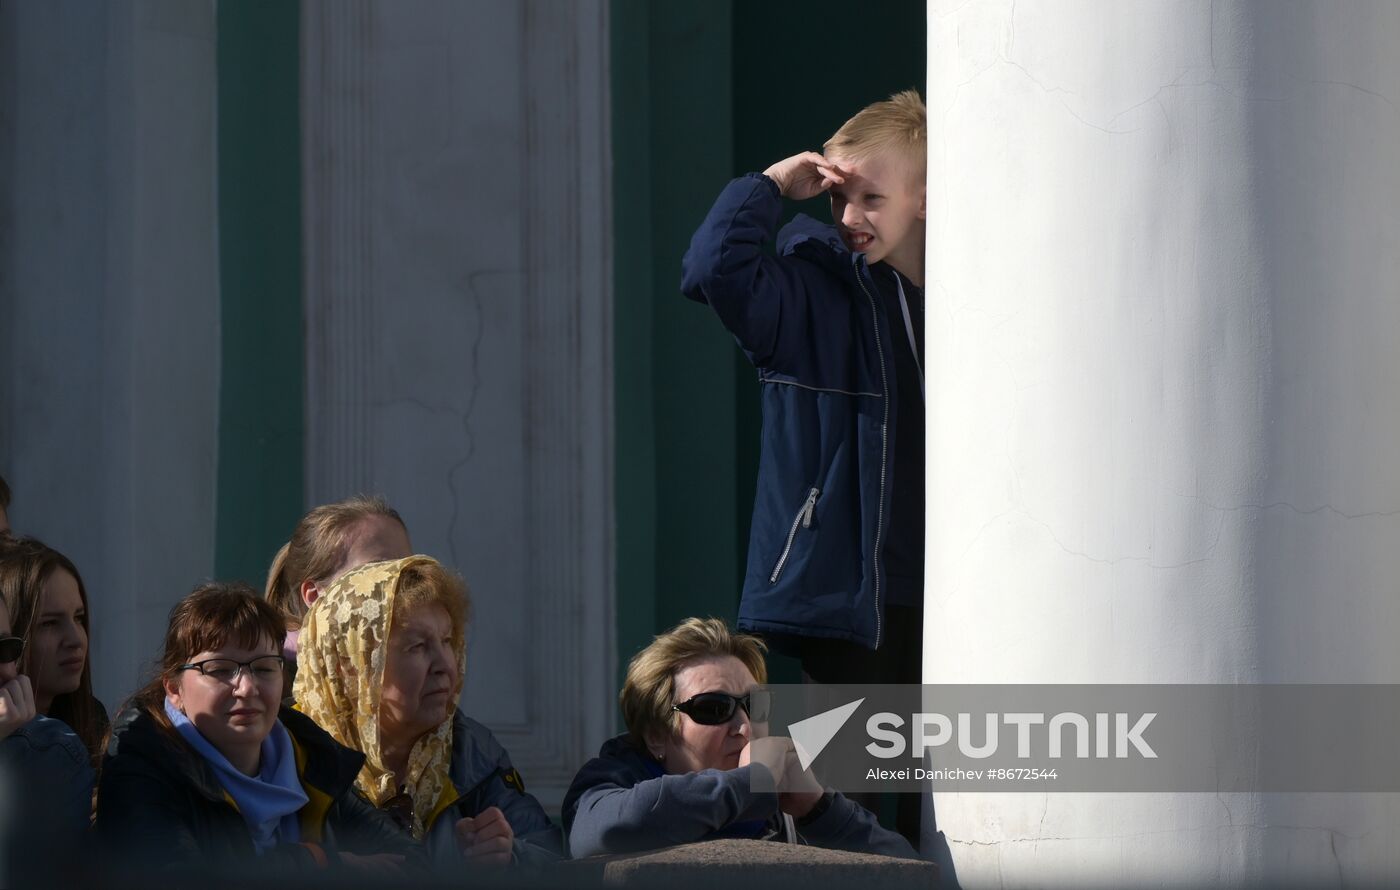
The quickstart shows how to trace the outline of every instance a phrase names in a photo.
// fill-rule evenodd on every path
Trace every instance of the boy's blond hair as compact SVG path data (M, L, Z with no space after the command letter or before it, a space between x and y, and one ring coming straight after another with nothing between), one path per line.
M742 662L760 685L766 682L765 644L756 637L731 631L723 620L716 618L689 618L655 639L632 659L619 697L625 723L636 746L644 748L651 735L672 730L678 715L673 710L675 673L691 660L711 656L734 656Z
M881 151L893 149L904 154L921 183L925 178L927 151L927 118L925 104L917 91L910 89L892 95L889 99L871 104L849 119L823 146L825 153L834 153L854 161L864 160Z

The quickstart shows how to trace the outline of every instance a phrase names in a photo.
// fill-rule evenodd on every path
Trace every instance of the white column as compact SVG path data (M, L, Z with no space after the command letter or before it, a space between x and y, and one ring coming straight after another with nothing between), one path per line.
M929 2L929 542L925 681L987 683L1128 683L1399 682L1400 669L1400 353L1400 3L980 2ZM1284 880L1339 885L1400 875L1400 802L1395 794L947 794L935 802L965 886L1135 885Z
M613 730L615 702L611 520L611 301L606 4L599 2L309 0L303 4L303 87L307 357L307 503L325 503L360 491L382 493L405 515L416 548L456 567L472 587L475 605L464 709L496 731L534 792L547 804L558 805L576 769Z
M220 351L215 148L215 17L213 3L124 0L99 4L60 1L0 4L0 87L9 127L0 139L0 172L7 201L0 208L0 464L16 495L11 514L16 533L35 535L72 558L85 579L91 606L94 689L110 708L119 705L158 654L170 606L198 580L212 574Z

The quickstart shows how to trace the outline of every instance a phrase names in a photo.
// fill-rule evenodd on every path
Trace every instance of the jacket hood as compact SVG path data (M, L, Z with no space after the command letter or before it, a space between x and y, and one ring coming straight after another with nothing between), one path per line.
M651 776L661 767L651 756L636 745L629 733L623 733L604 742L599 751L598 758L615 761L624 764L630 769L637 771L639 775Z

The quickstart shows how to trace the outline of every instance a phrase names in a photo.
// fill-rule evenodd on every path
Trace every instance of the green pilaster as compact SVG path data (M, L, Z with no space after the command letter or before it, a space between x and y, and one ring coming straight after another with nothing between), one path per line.
M922 3L882 3L864 10L859 21L850 21L848 5L829 0L787 0L751 4L614 0L611 6L615 297L617 597L619 669L653 634L690 615L715 615L734 621L743 577L756 468L760 417L755 373L709 311L678 296L679 264L690 237L726 180L823 142L843 121L864 105L904 88L924 86L925 24ZM771 658L775 679L789 683L799 677L794 661ZM824 200L787 208L829 219Z
M215 569L220 578L247 580L260 588L271 558L303 511L303 328L301 291L299 71L299 3L286 0L223 0L218 5L218 172L221 309L221 380Z
M616 307L616 485L619 669L655 633L690 615L717 615L733 621L738 601L741 552L734 533L736 485L733 345L706 308L685 300L679 294L680 261L691 233L732 170L731 3L686 4L617 0L611 5Z

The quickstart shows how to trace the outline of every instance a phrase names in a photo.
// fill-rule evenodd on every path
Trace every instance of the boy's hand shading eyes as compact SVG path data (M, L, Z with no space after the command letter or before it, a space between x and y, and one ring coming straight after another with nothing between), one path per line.
M0 687L0 739L5 738L37 716L30 678L21 674Z
M846 172L819 153L808 151L787 158L772 165L763 172L774 181L783 196L795 200L804 200L818 195L829 189L832 185L845 183Z

